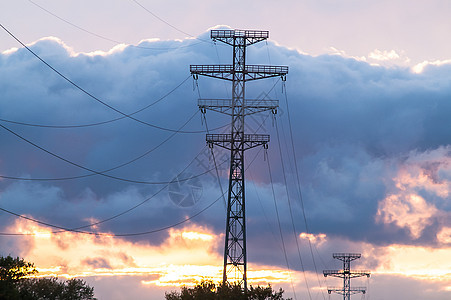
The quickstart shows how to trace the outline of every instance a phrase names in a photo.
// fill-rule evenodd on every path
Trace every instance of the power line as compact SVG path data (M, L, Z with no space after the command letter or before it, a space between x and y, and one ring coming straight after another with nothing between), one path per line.
M300 181L299 168L298 170L297 158L294 143L293 133L291 119L286 87L284 83L283 88L285 88L285 92L284 92L287 111L287 115L289 126L289 130L292 150L294 161L294 166L296 174L296 180L299 197L301 206L303 219L306 229L306 233L309 234L310 232L305 211L305 209ZM314 257L311 240L309 238L308 241L309 247L317 278L323 298L325 298L319 277L318 272L317 265Z
M54 234L65 232L71 232L92 235L98 236L117 237L137 236L141 235L145 235L160 232L178 226L191 220L204 212L220 200L224 196L222 195L214 201L203 209L197 213L174 224L159 228L158 229L141 232L129 233L118 234L112 233L103 233L83 231L63 227L44 222L12 212L1 207L0 210L7 213L15 216L21 218L25 219L29 221L50 227L63 230L64 231L51 232ZM14 236L35 235L33 234L8 233L0 233L0 235L5 236ZM91 226L95 226L93 223L90 227ZM158 193L162 191L160 190Z
M276 199L273 181L271 169L269 160L269 156L267 153L267 163L269 175L271 186L274 202L275 209L278 225L280 235L281 239L284 256L288 271L291 273L288 259L284 240L283 235L278 208ZM295 290L291 274L290 273L290 277L291 285L295 299L297 299Z
M279 131L277 123L277 118L275 124L276 129L278 146L280 157L281 162L280 163L282 170L285 186L287 197L288 205L290 213L290 217L292 226L293 233L296 244L298 255L300 262L302 271L304 275L304 278L307 290L309 297L309 299L312 299L305 271L305 269L301 254L297 233L294 220L293 213L290 196L288 188L287 175L286 176L285 165L283 159L283 155L281 147Z
M118 169L135 162L140 159L148 155L152 152L156 150L171 139L178 132L174 132L159 144L151 149L131 160L109 169L101 171L93 172L89 174L68 177L46 178L37 178L19 177L4 175L0 175L0 178L12 180L33 181L58 181L79 179L88 177L96 175L103 175L108 172ZM125 179L117 177L107 176L116 179L134 183L143 184L165 184L171 181L140 181L128 179ZM191 177L187 179L182 179L181 181L187 180L201 176L213 170L212 169ZM35 144L28 140L15 133L11 130L7 129L8 131L12 133L29 143L35 146ZM198 110L188 121L184 123L180 129L190 122L198 112ZM38 147L39 149L44 151L50 154L49 152ZM0 124L0 127L7 128ZM219 163L222 165L225 161Z
M184 181L189 179L178 179L180 175L184 173L186 170L196 159L203 151L206 148L204 147L191 161L172 181L167 183L167 184L152 195L136 205L129 208L123 211L105 219L86 225L71 229L70 231L78 231L85 228L91 227L110 221L119 217L141 206L152 199L169 186L170 183L174 182L174 180L176 177L178 181ZM27 217L23 217L23 218L40 224L45 225L56 228L65 230L65 228L60 228L60 226L55 225L46 223L38 220ZM0 210L1 210L19 217L23 216L18 214L2 208ZM191 179L192 177L188 178ZM202 173L205 174L207 173ZM80 232L83 233L85 232Z
M135 209L140 206L154 197L163 190L170 184L168 183L171 183L175 180L173 180L169 182L158 182L160 183L164 183L167 185L161 189L155 194L145 200L139 204L127 210L113 216L107 219L100 221L84 226L73 229L75 230L82 229L88 227L90 227L101 224L116 218L126 213ZM205 174L213 170L209 170L207 171L202 173L198 175L183 179L178 179L179 182L189 180L193 178L198 177ZM196 156L179 174L176 178L186 170L195 160L203 151L200 151ZM259 151L254 158L250 163L248 167L250 167L251 166L258 155L260 151ZM218 165L215 160L215 167L217 175L218 175ZM221 165L226 162L228 161L224 159L224 161L219 164ZM3 126L0 124L1 127L5 127ZM17 216L18 214L13 213ZM222 196L222 198L224 194L223 192ZM4 210L6 211L4 212L10 212L8 211ZM45 224L43 223L43 225L47 225ZM218 179L219 181L219 176Z
M307 234L309 232L305 210L304 203L301 190L300 179L298 168L294 143L290 112L287 95L285 81L282 81L282 94L284 94L285 98L289 127L291 146L294 159L294 166L297 180L297 184L303 217ZM280 142L279 132L277 126L277 119L276 121L277 136L279 145L279 149L284 176L285 183L290 211L293 229L293 233L294 233L300 261L308 294L310 299L312 299L306 275L304 266L301 255L297 236L296 235L295 227L290 203L287 183L284 165L282 152ZM320 288L323 299L325 299L318 273L315 259L313 254L312 245L310 239L308 239L309 247L315 271ZM269 46L266 40L266 47L269 63L271 63L271 58ZM286 145L287 151L288 153L288 148ZM274 94L277 94L276 90ZM289 152L288 154L288 160L289 158Z
M306 228L306 232L309 233L309 229L306 216L304 203L301 189L299 172L297 163L295 147L294 146L293 132L292 128L290 112L285 82L283 80L282 85L282 95L284 93L287 112L287 115L289 126L291 145L294 161L294 166L296 174L297 183L297 187L302 211L304 223ZM324 300L325 298L319 277L315 259L313 254L312 245L310 239L308 239L309 247L315 271L320 288ZM296 237L296 242L298 249L299 256L304 275L308 293L311 300L311 296L307 281L301 256L298 243L298 239ZM280 141L278 129L277 130L277 137L279 141L279 151L281 156L282 168L284 168L282 153L280 146ZM271 63L271 57L268 43L266 40L266 46L269 63ZM286 176L284 170L285 183L287 189ZM289 200L290 210L290 214L292 214L290 201ZM288 194L288 188L287 190L287 196ZM277 120L276 125L277 127ZM292 221L293 223L293 216ZM288 157L289 160L289 154ZM294 222L293 225L294 228Z
M270 223L271 223L265 210L259 193L255 183L254 180L254 178L250 172L247 173L250 178L252 184L258 201L264 217L266 222L265 223L265 224L270 231L273 236L274 240L277 240L276 235L273 229L270 225ZM278 244L277 244L279 247L282 252L283 250L283 248ZM265 159L267 159L266 156Z
M169 137L157 146L138 157L128 162L105 171L97 171L79 164L71 161L63 157L40 146L17 133L12 130L1 124L0 123L0 127L14 135L20 139L48 154L65 162L72 165L85 170L91 172L92 174L56 179L59 180L63 180L81 178L90 176L95 175L99 175L107 177L113 179L127 182L143 184L155 184L154 182L150 182L134 180L109 175L105 173L119 168L129 164L136 161L141 158L147 155L158 148L174 136L178 132L173 132ZM198 112L197 110L196 112L188 121L183 124L181 128L182 128L191 121ZM22 179L9 176L5 176L5 178L14 179ZM51 180L50 178L46 180Z
M211 43L211 41L201 39L190 34L178 28L160 17L151 11L139 2L136 0L130 0L132 1L138 5L140 7L150 14L154 17L170 27L179 32L185 35L189 36L198 40L202 42Z
M34 2L35 1L27 0L31 3L40 9L69 25L91 35L110 42L118 44L126 44L123 42L121 42L104 36L93 32L79 26L61 17L40 5ZM191 47L195 45L202 43L200 42L196 43L184 46L172 47L148 47L136 45L127 45L136 48L142 49L155 50L163 51L174 50L182 48Z
M94 173L89 174L77 176L60 178L33 178L17 177L0 175L0 178L5 179L13 180L30 181L59 181L77 179L83 178L95 175L98 175ZM202 176L215 170L215 168L211 168L198 174L187 177L188 178L177 179L178 182L183 182L191 180ZM158 185L169 184L173 182L173 180L169 181L132 181L133 183L137 183L153 185ZM219 167L220 166L226 163L228 161L226 160L223 161L219 163Z
M125 117L147 126L161 130L166 131L173 132L178 131L173 129L167 128L149 123L133 117L129 114L127 114L112 106L103 101L86 90L64 75L59 71L52 66L33 51L1 24L0 23L0 27L3 29L27 50L39 60L54 72L73 86L89 97L112 110L120 114ZM182 131L177 132L180 133L198 133L200 132Z
M56 231L51 234L56 234L68 231L71 232L100 236L120 237L131 236L144 235L158 232L172 228L184 223L196 217L205 211L212 206L222 198L224 197L224 193L219 197L212 203L194 215L181 221L171 225L154 230L142 232L134 233L117 234L111 233L99 233L84 231L79 231L82 229L95 226L110 221L119 217L141 206L152 199L165 189L169 186L169 183L151 196L141 202L130 208L117 214L105 219L86 225L75 228L68 228L41 221L33 218L22 215L0 207L0 211L2 211L20 218L36 223L58 229L63 231ZM34 234L14 233L0 233L0 236L28 236ZM186 170L194 161L196 157L200 155L201 151L175 178L176 178ZM260 152L260 150L254 157L249 164L246 170L252 165Z
M70 125L56 125L36 124L3 119L0 118L0 121L10 123L17 125L27 126L32 127L53 128L58 129L79 128L96 126L110 123L127 118L124 116L121 117L104 121L86 124ZM162 101L179 88L192 76L189 75L180 83L175 87L158 99L142 108L134 112L129 114L131 116L141 112ZM203 133L206 131L193 131L192 133Z
M223 190L222 184L220 178L216 160L215 155L213 149L213 147L208 147L210 148L210 152L213 159L214 165L216 172L217 181L220 188L221 193L223 196L223 200L224 208L227 209L226 204L227 206L226 201L225 196L224 198L225 193ZM202 113L205 124L206 129L208 135L210 132L208 128L208 125L205 113Z

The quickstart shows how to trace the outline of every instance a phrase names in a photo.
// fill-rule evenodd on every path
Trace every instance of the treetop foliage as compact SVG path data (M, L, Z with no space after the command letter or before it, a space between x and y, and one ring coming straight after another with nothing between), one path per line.
M14 258L8 255L7 257L0 257L0 300L97 300L94 297L94 288L90 287L82 279L59 280L56 278L39 278L27 277L37 273L33 263L27 262L18 257Z
M250 286L250 287L245 294L240 285L223 284L223 283L216 284L211 281L202 281L202 282L191 288L185 286L181 288L180 292L174 291L165 294L165 299L168 300L215 300L217 299L226 300L285 300L283 297L283 290L281 289L277 292L272 289L271 285L264 287L257 286L257 287Z
M32 263L26 262L22 259L18 257L14 258L10 256L5 257L0 257L0 280L10 282L16 282L25 277L29 275L37 274L37 271Z

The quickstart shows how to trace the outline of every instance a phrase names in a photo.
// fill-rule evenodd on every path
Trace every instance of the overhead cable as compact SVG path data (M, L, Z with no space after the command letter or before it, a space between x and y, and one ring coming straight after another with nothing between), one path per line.
M32 218L17 214L11 211L1 208L0 209L2 211L20 218L53 228L62 230L64 231L52 232L54 233L71 232L84 234L97 236L116 237L124 237L144 235L160 232L168 229L176 227L191 220L204 212L211 207L221 199L223 195L221 196L204 208L195 214L189 217L183 219L183 220L173 224L153 230L145 231L141 232L127 233L118 234L112 233L104 233L84 231L79 231L81 230L67 228L40 221ZM14 236L33 235L35 234L9 233L5 233L1 232L0 235L3 236Z
M290 111L287 94L286 87L283 83L283 89L285 89L284 93L287 112L291 145L294 162L294 166L296 174L296 184L300 201L303 219L305 226L307 235L310 231L308 224L305 209L302 191L301 186L300 176L297 162L297 158L294 143L293 132L291 120ZM308 241L310 252L319 284L322 292L323 300L325 297L321 284L318 273L316 261L314 257L311 240L309 238Z
M46 222L22 215L0 207L0 211L7 213L26 220L60 230L51 233L54 234L69 232L99 236L116 237L120 237L144 235L158 232L172 228L184 223L196 217L208 209L224 197L225 192L209 205L194 215L190 217L171 225L163 227L158 229L141 232L117 234L111 233L99 233L79 230L86 228L95 226L115 219L141 206L155 197L169 185L166 185L151 196L139 203L117 214L105 219L86 225L75 228L68 228ZM35 234L29 233L8 233L0 232L0 236L30 236ZM252 165L260 152L259 150L251 161L246 170ZM185 171L194 160L194 158L190 164L175 177L176 178ZM200 155L201 151L196 157Z
M125 113L103 101L86 90L73 81L56 69L43 59L27 46L0 23L0 27L4 30L27 50L45 65L62 78L70 84L91 98L110 109L125 117L142 124L150 127L165 131L174 132L178 130L163 127L146 122L136 118L129 114ZM178 131L178 133L196 133L203 132L205 131Z
M113 119L104 121L102 121L93 123L73 125L56 125L36 124L16 121L4 119L0 118L0 121L18 125L33 127L52 128L58 129L79 128L96 126L110 123L127 118L124 116ZM160 102L171 94L179 88L189 79L190 79L191 75L190 75L175 87L158 99L142 108L134 112L129 114L131 116L141 112L156 104ZM206 131L200 131L198 132L191 132L194 133L202 133Z
M268 153L266 153L267 159L267 163L272 192L274 203L275 209L278 225L280 237L281 237L282 247L287 268L290 273L290 277L291 285L295 299L297 299L296 294L294 287L293 280L291 274L290 267L287 254L286 248L283 236L283 233L280 220L280 215L278 209L275 192L272 175L269 159Z
M216 172L216 177L218 184L220 188L221 193L223 196L223 201L224 207L227 211L227 203L225 197L224 198L225 193L223 190L222 184L220 179L218 167L216 160L215 154L213 148L214 147L208 147L210 148L210 152L213 159L214 165ZM209 133L209 131L206 117L204 112L203 117L207 132L208 135Z
M291 120L286 88L285 81L282 81L282 93L285 97L290 133L292 150L294 158L294 166L296 171L297 179L297 185L299 193L304 221L306 228L306 232L309 233L305 211L304 204L301 191L300 180L297 163L292 129ZM289 199L288 200L292 222L293 230L295 237L300 262L304 277L305 283L308 293L310 299L312 299L310 290L305 271L304 264L302 259L297 236L294 222L291 209L291 203ZM275 122L276 126L281 162L283 170L285 183L286 187L287 196L289 197L286 177L280 141L279 131L277 127L277 119ZM325 299L318 273L315 260L313 255L312 246L309 238L308 241L316 275L319 283L321 292L324 300ZM266 40L266 48L269 62L271 65L271 59L270 48ZM276 89L274 91L277 96ZM288 157L289 160L289 154Z
M287 200L290 214L290 218L292 227L293 234L296 244L298 255L300 261L301 269L303 273L306 286L310 300L312 299L307 279L304 265L303 260L301 254L298 238L294 220L293 211L290 198L288 186L287 176L285 168L285 164L283 159L283 155L281 145L279 131L277 123L277 118L275 124L276 129L278 146L280 159L280 165L282 169L283 177L287 196Z
M204 150L206 146L204 147L191 161L183 170L178 173L171 182L169 182L163 187L149 197L145 199L139 203L121 212L107 218L92 223L67 230L67 228L57 225L51 224L15 213L1 207L0 210L18 217L37 223L66 231L73 231L81 233L86 233L79 230L99 225L107 222L117 218L128 213L128 212L132 211L146 203L155 197L161 192L168 187L170 183L174 182L176 177L178 182L187 180L185 179L179 179L180 175L184 173L189 167ZM21 234L4 234L7 235L23 235ZM52 233L61 233L60 231ZM188 180L192 178L193 177L189 177Z
M38 4L31 0L27 0L31 3L40 9L71 26L91 35L110 42L117 44L126 44L123 42L121 42L104 36L93 32L79 26L61 17L42 6ZM128 46L141 49L155 50L162 51L175 50L177 49L191 47L200 43L204 41L199 41L201 42L191 44L189 45L174 47L148 47L137 45L128 45Z
M92 174L83 175L57 179L56 180L64 180L80 178L96 175L99 175L113 179L132 183L145 184L161 184L161 182L156 183L152 182L133 180L110 175L105 173L119 168L129 164L136 161L141 158L147 155L162 145L175 135L178 132L174 132L167 138L157 146L136 158L130 161L110 169L102 171L97 171L74 162L40 146L5 126L0 123L0 128L2 128L15 136L31 145L36 148L52 156L69 164L77 167L84 170L91 172ZM198 111L187 121L183 124L181 128L191 121L198 112ZM21 178L15 178L11 176L4 176L4 178L15 179L23 179ZM38 180L44 180L46 181L53 180L55 179L35 179Z
M203 42L209 43L210 45L211 41L207 40L201 39L190 34L178 28L160 17L147 8L139 2L136 0L130 0L132 1L138 5L140 7L150 14L154 17L170 27L179 32L183 34L191 37Z

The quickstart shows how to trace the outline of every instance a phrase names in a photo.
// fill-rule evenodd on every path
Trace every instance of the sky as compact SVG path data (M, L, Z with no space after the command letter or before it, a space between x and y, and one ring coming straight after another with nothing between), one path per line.
M298 299L340 299L340 295L327 295L327 287L342 285L340 281L322 275L323 270L343 268L332 253L362 253L362 257L352 263L352 270L371 270L371 278L354 279L351 285L367 287L366 295L354 295L352 299L394 300L401 299L448 299L451 295L451 147L450 143L451 45L449 40L451 1L286 1L281 4L270 1L177 1L119 0L107 1L5 0L0 2L0 244L0 255L20 256L35 263L42 276L80 277L94 287L98 299L163 299L164 293L203 279L221 280L226 206L220 192L227 189L228 152L214 147L214 157L205 143L206 132L227 132L229 119L209 110L203 118L197 107L197 98L230 98L231 86L227 82L201 77L196 82L189 74L189 64L231 64L232 48L210 40L209 31L213 28L270 30L270 40L248 47L247 63L289 66L286 83L277 78L248 83L246 94L249 98L280 100L277 116L266 112L246 118L247 131L272 135L268 151L258 148L246 152L246 204L249 283L283 287L286 296Z

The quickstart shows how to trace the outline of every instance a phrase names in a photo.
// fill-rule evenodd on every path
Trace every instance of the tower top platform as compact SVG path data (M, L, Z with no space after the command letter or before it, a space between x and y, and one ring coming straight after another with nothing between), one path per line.
M211 37L212 39L219 38L234 38L238 37L243 38L254 38L265 39L269 38L269 31L253 30L211 30Z

